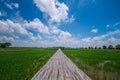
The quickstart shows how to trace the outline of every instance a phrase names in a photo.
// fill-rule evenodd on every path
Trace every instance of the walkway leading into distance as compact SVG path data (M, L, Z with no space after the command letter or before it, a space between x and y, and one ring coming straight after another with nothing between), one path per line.
M64 54L59 48L56 52L49 60L43 67L44 68L42 68L36 73L32 79L33 80L91 80L91 78L87 76L84 72L77 67L69 58L65 55Z

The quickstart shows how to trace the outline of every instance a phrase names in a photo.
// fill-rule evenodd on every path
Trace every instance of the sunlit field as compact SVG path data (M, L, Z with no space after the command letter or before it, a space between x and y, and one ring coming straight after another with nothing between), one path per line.
M120 80L120 50L111 50L105 49L107 50L99 49L64 49L63 51L76 65L86 73L94 80Z
M32 48L7 48L5 49L0 49L0 80L30 80L35 74L48 60L51 56L55 53L56 49L48 49Z
M38 48L8 48L2 49L1 47L0 52L0 76L1 80L30 80L40 68L44 66L45 64L56 51L58 49ZM105 49L64 49L62 50L75 64L89 76L94 80L120 80L120 75L119 77L120 71L120 50L110 49L112 50L107 49L103 50Z

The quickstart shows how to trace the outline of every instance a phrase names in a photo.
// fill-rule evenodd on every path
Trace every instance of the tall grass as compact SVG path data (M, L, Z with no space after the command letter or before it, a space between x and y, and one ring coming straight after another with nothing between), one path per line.
M54 52L55 54L56 49L45 49L29 48L10 48L6 49L0 49L0 80L30 80L34 75L48 60L53 54Z
M64 49L63 51L75 64L87 74L94 80L120 80L120 50L103 50L95 49L97 50L91 49Z

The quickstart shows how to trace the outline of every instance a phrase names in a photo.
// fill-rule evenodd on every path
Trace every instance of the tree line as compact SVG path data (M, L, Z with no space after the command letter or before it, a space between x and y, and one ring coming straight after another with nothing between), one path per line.
M96 47L98 46L94 47L87 47L90 49L120 49L120 44L118 44L114 47L113 45L109 45L109 46L104 45L101 47Z
M113 45L109 45L109 46L104 45L101 47L96 47L98 46L92 47L92 46L87 48L92 49L120 49L120 44L118 44L114 47ZM6 42L4 43L0 43L0 48L4 48L12 46L11 45L11 43L10 42ZM62 48L64 48L63 46Z
M3 43L0 43L0 48L4 48L12 46L11 45L11 43L7 42Z

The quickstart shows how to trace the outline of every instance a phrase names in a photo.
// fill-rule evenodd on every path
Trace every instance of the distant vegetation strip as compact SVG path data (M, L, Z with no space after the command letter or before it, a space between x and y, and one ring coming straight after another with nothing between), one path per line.
M86 73L94 80L120 80L120 74L119 76L120 72L120 50L110 49L63 49L63 51L76 65Z
M51 56L55 53L56 49L52 49L46 48L48 49L40 48L8 48L2 49L1 47L0 52L0 80L31 80L31 79L34 75L48 60Z

